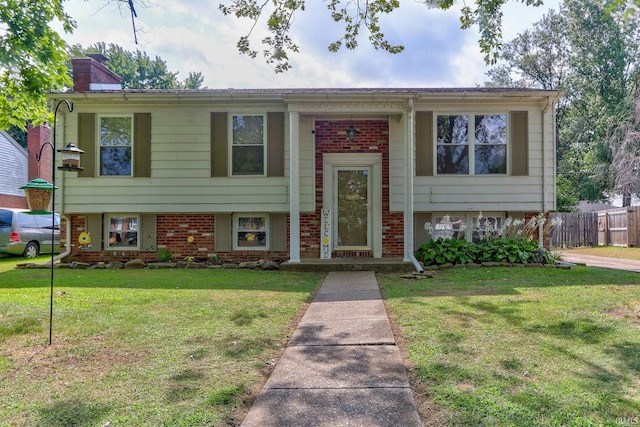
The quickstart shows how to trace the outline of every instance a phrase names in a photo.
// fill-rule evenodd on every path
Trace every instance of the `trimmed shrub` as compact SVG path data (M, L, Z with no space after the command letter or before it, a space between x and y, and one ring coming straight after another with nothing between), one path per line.
M474 243L463 240L438 238L422 245L416 252L416 258L424 263L424 265L460 264L490 262L529 263L553 263L553 257L548 250L538 247L538 242L534 240L520 239L494 239L479 243Z

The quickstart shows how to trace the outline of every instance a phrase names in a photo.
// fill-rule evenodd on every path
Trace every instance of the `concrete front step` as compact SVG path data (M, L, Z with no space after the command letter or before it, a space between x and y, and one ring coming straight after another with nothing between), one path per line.
M305 272L320 272L343 271L373 271L383 273L410 272L415 270L413 263L406 263L400 258L336 258L325 260L323 259L307 258L298 263L292 263L288 261L280 264L280 269L284 271Z

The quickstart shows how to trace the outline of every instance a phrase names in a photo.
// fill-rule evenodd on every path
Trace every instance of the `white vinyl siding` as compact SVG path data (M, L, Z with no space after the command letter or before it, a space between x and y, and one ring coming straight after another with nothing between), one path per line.
M58 199L56 203L64 203L64 212L73 213L127 212L134 205L138 213L150 213L163 212L167 213L256 212L287 212L289 208L288 186L289 178L288 120L285 120L285 177L233 177L211 178L210 109L215 108L189 107L151 107L144 105L144 111L152 111L153 117L151 152L151 177L142 178L124 177L106 177L76 178L67 174L64 185L64 202ZM69 141L77 141L77 114L69 115L67 130ZM143 108L134 106L119 107L123 114L132 114ZM85 110L100 115L102 110L90 105ZM278 110L275 106L265 106L259 113ZM82 113L82 106L77 102L76 110Z
M528 152L529 172L528 176L495 175L476 175L472 176L460 175L414 176L414 212L450 212L505 211L527 211L538 212L552 209L555 205L555 191L552 187L555 180L555 165L553 145L552 107L548 109L543 119L542 108L524 108L520 105L501 105L494 110L490 106L472 107L473 111L488 114L502 114L506 111L528 111L529 135ZM401 199L392 194L392 209L400 207ZM545 127L546 158L543 158L543 122ZM452 107L444 113L457 114L456 108ZM442 109L436 109L441 115ZM547 189L546 196L543 188ZM392 171L392 176L396 173Z

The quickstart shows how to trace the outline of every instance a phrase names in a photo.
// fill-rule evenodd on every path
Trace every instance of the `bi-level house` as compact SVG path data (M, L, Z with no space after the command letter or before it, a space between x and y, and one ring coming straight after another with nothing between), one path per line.
M499 225L507 217L521 217L555 209L555 103L560 95L557 91L489 88L451 89L303 89L121 90L118 77L95 58L74 58L74 92L49 95L52 103L64 98L74 103L74 111L59 113L57 128L59 144L75 143L85 152L81 160L84 169L81 173L58 172L57 209L71 219L71 257L86 261L141 259L154 260L162 250L202 260L216 253L221 259L245 260L269 257L296 263L307 260L343 257L398 258L411 263L415 247L430 238L424 224L434 224L431 233L453 233L473 240L472 230L461 225L474 222L481 210L485 219ZM443 216L448 215L452 230L437 229Z

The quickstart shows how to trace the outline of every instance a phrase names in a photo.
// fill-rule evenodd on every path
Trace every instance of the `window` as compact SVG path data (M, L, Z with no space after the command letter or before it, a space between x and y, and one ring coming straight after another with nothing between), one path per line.
M469 152L468 129L468 116L464 115L439 115L437 118L437 174L469 174Z
M474 226L472 232L472 241L477 243L491 239L502 237L502 227L503 221L501 216L490 216L486 217L473 218L473 222Z
M502 228L505 223L503 215L498 213L480 214L463 214L465 213L446 215L433 213L433 223L427 223L431 225L432 238L457 239L478 242L494 238L498 238L502 236Z
M106 249L127 250L135 250L139 249L138 238L138 228L139 216L114 215L110 215L106 217L107 231L107 237L105 247Z
M507 174L507 114L493 114L491 115L437 115L436 132L437 144L436 153L438 174L462 174L466 175Z
M464 215L445 215L443 216L436 216L434 225L433 236L434 240L438 238L451 239L451 238L463 240L465 239L466 226L465 217Z
M239 250L263 250L268 249L268 216L259 216L239 214L234 216L234 249Z
M132 155L133 133L133 116L102 116L100 120L100 176L132 176Z
M231 150L232 176L254 175L265 175L265 115L232 115Z
M475 174L506 174L506 145L507 143L506 130L507 115L475 115Z

